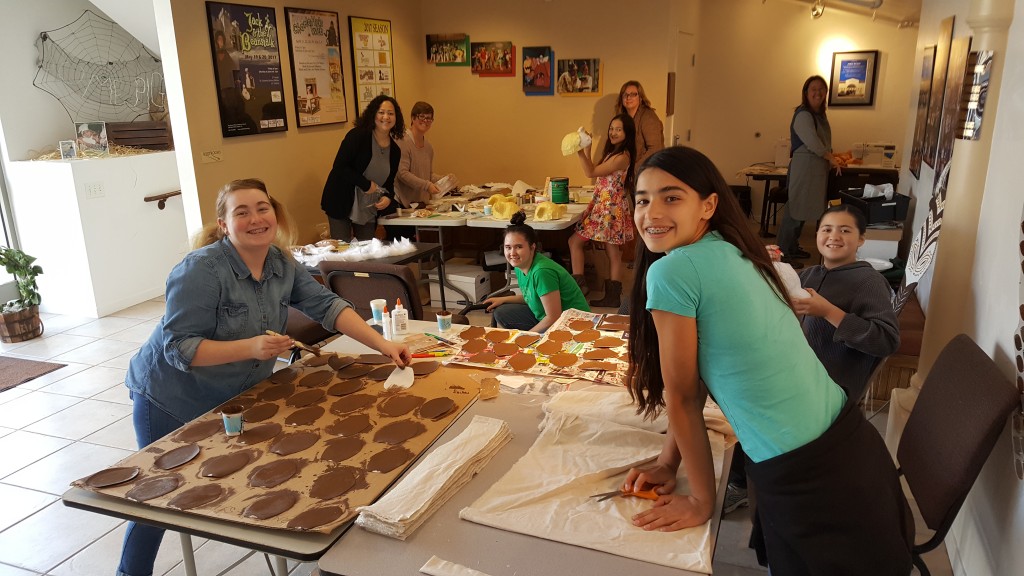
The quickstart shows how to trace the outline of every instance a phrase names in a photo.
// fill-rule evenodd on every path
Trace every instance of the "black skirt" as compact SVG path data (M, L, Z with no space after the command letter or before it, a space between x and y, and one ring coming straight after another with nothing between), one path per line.
M912 571L911 552L914 534L914 520L902 490L895 466L878 432L852 403L848 403L830 428L817 439L802 447L759 463L747 462L746 471L752 482L757 504L755 524L759 523L768 565L773 576L889 576L906 576Z

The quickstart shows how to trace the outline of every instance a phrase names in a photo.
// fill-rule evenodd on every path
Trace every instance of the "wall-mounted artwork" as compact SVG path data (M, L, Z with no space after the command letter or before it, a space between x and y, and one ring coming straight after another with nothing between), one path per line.
M287 130L287 121L275 9L266 7L206 2L223 137L230 137Z
M871 51L835 52L833 57L829 95L829 106L872 106L874 101L879 51Z
M917 107L916 119L912 151L910 161L910 170L915 178L920 178L920 169L924 148L925 133L929 103L936 46L926 46L924 50Z
M470 43L468 34L463 33L453 33L449 34L427 34L426 39L426 53L428 62L440 66L469 66Z
M947 72L954 22L954 17L951 16L943 20L940 25L939 39L937 43L932 85L930 95L927 122L925 133L925 145L922 160L929 166L934 167L937 150L938 138ZM935 169L936 175L941 171Z
M109 145L106 127L106 123L101 121L87 122L76 123L76 131L77 137L76 141L77 150L81 151L83 155L107 155L109 152Z
M514 76L518 65L515 53L515 49L511 41L503 41L499 42L472 42L470 46L472 72L481 76Z
M550 45L540 47L523 47L522 78L523 91L528 95L552 95L554 87L553 70L554 56Z
M991 49L972 53L968 61L969 70L965 76L967 101L967 110L965 115L961 134L957 137L967 140L979 140L981 133L985 106L987 98L994 53Z
M299 127L345 122L348 118L347 105L345 94L339 32L339 15L334 12L289 8L285 8L288 42L291 61L296 113Z
M585 58L583 59L557 59L557 73L556 90L559 95L600 95L602 91L602 75L600 58Z
M393 66L392 30L390 21L349 16L352 47L353 75L356 95L357 115L362 112L372 99L381 94L395 97Z
M970 52L971 36L958 38L952 41L949 57L949 61L943 99L944 103L941 117L936 158L934 167L936 172L940 173L951 158L954 140L962 123L962 117L966 112L966 103L962 106L961 98L968 58Z

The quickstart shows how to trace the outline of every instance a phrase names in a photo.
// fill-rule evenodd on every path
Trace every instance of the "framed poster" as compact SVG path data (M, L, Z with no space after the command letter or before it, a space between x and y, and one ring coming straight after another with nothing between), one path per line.
M426 34L426 53L428 62L440 66L469 66L470 41L468 35L464 33L453 33L449 34Z
M75 140L61 140L59 143L59 150L61 155L61 159L77 159L77 148Z
M102 121L88 122L76 123L76 131L77 137L75 142L77 149L85 156L107 155L109 152L109 145L105 123Z
M938 135L941 119L943 100L954 22L954 17L951 16L943 20L940 25L939 41L937 42L932 84L930 93L929 104L925 134L925 145L922 159L924 163L934 168L937 151Z
M275 9L266 7L206 2L222 131L223 137L230 137L287 130L286 108L283 97L283 81Z
M358 116L373 98L382 93L395 98L395 89L393 71L391 21L350 16L349 21L352 46L353 75L356 98L356 111Z
M592 58L588 59L557 59L557 73L556 90L559 95L569 96L584 95L582 96L598 95L602 93L601 86L602 76L600 59Z
M540 47L523 47L522 80L523 90L526 95L553 95L554 83L552 76L553 52L550 46Z
M924 148L924 141L929 99L932 82L933 69L936 46L926 46L924 50L916 115L916 119L910 164L910 170L915 178L920 178L920 169Z
M991 49L977 52L972 52L968 60L969 72L965 75L967 108L964 120L962 133L957 137L968 140L979 140L987 97L994 53Z
M346 122L348 118L347 105L345 94L339 33L339 18L338 13L285 7L289 51L291 58L292 74L297 122L299 127Z
M943 101L943 108L940 120L940 126L935 164L934 168L936 174L941 174L943 169L951 158L954 140L962 123L961 116L966 114L966 105L961 106L961 97L970 49L971 36L954 39L951 44Z
M879 51L873 51L834 52L832 65L829 98L828 102L829 106L873 106Z
M472 42L470 50L472 62L471 72L484 77L506 77L515 75L515 68L518 64L515 54L515 48L511 41L502 41L498 42Z

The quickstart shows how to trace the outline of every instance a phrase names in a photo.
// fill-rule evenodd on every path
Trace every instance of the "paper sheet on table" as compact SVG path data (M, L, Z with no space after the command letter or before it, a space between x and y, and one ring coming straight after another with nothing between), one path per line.
M560 412L590 417L663 434L667 429L667 414L663 411L653 420L645 419L636 413L636 407L626 390L604 386L590 386L582 389L560 392L542 405L546 418L552 413ZM718 405L708 397L703 412L707 428L724 435L725 448L735 443L735 433ZM546 425L542 422L541 429Z
M517 180L512 189L512 196L521 196L525 194L527 190L535 189L534 187L526 183L521 180Z
M460 512L461 518L481 524L662 565L707 573L711 572L710 521L700 526L674 532L648 532L633 526L630 519L634 514L651 507L651 501L634 498L612 498L600 503L590 496L620 487L629 468L654 459L660 452L664 436L629 426L563 413L554 413L532 447L508 472L474 503ZM723 435L709 431L716 478L720 478L724 447ZM685 470L681 468L677 492L688 492Z
M396 367L394 371L389 376L385 382L383 387L388 390L397 388L402 389L407 389L412 386L415 378L415 374L411 367L407 366L404 368L400 368Z
M432 576L489 576L488 574L451 562L442 559L436 556L432 556L420 569L420 572Z

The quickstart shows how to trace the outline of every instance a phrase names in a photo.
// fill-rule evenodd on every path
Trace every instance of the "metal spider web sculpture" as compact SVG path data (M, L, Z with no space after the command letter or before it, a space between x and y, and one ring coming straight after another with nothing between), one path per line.
M40 33L36 45L39 52L38 70L32 84L55 97L62 105L73 122L97 121L128 122L150 114L166 112L166 97L161 62L135 38L117 24L86 9L78 19L60 28Z

